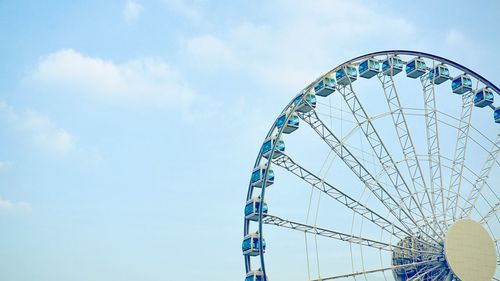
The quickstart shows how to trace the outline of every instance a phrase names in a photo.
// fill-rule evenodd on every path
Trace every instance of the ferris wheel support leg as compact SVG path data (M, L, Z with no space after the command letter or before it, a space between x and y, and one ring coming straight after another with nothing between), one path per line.
M457 139L455 149L455 153L451 171L450 184L449 184L446 209L449 214L451 222L455 220L459 202L459 197L461 186L463 176L462 176L465 160L467 144L473 107L473 94L469 92L462 96L462 107L460 121L458 127Z
M460 217L462 218L469 217L476 204L478 199L485 184L488 179L496 160L500 153L500 134L497 134L496 140L489 152L487 158L482 167L481 171L478 176L466 201ZM498 209L498 202L496 207L492 209L484 216L483 221L486 217L486 221L493 214L495 214Z
M433 201L427 187L413 141L399 97L393 76L380 74L378 76L381 83L388 107L390 111L396 133L397 133L400 145L411 180L415 194L417 197L418 202L424 209L426 205L427 207L426 211L432 214L433 222L437 227L437 228L443 235L444 231L439 223L438 223L434 206ZM421 198L418 198L418 193L419 189L424 191Z
M423 230L422 228L408 212L395 198L390 195L380 183L361 163L340 140L322 121L318 116L315 110L313 110L307 113L302 113L298 115L303 121L310 125L313 129L324 141L344 162L360 180L375 196L387 209L394 217L394 218L399 220L404 227L411 232L415 227L421 233L438 244L441 243L436 238Z
M440 237L436 230L430 225L420 203L416 200L415 192L412 192L390 154L386 146L380 137L380 136L355 92L351 83L350 83L345 86L337 88L351 111L358 124L364 123L364 125L360 126L362 131L376 156L383 170L388 177L392 185L392 187L396 192L399 199L408 211L408 213L414 215L422 221L425 221L422 225L426 232L432 232L436 237ZM417 217L419 213L421 217Z

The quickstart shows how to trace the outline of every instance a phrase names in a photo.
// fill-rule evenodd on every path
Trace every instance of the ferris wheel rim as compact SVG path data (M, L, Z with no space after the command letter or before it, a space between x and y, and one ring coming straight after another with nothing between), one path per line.
M339 65L316 79L292 98L288 104L284 108L278 116L278 117L288 112L294 112L299 103L294 104L294 99L312 89L312 87L322 79L340 69L343 67L365 59L372 58L377 56L404 55L426 58L439 63L449 65L463 72L463 73L471 76L495 92L500 96L500 90L497 86L481 75L474 71L464 66L449 59L428 53L418 51L404 50L384 50L365 54L349 60ZM267 166L263 175L265 181L267 181L267 176L273 157L275 150L277 144L272 144L271 153L267 160ZM258 229L259 236L262 240L263 230L263 222L262 203L260 206L258 224ZM264 255L262 243L259 244L261 268L264 273L264 280L267 280L266 272L265 268ZM266 135L266 139L272 136L278 126L277 125L278 118L277 117ZM247 194L247 201L251 199L253 191L255 188L250 182ZM254 168L257 168L263 157L261 149L259 152L257 158L254 164ZM251 221L245 218L244 221L244 235L249 234L248 230L250 222ZM245 265L247 274L251 270L249 257L245 256ZM283 128L279 129L276 135L279 139L283 134ZM263 201L265 197L265 188L262 188L260 197ZM288 121L289 116L286 120Z

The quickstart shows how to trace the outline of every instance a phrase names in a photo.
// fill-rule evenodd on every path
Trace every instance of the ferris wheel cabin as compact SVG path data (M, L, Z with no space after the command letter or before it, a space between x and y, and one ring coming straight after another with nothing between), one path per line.
M462 74L452 80L452 89L453 93L460 94L462 94L468 92L472 90L472 82L471 78L464 74Z
M347 65L337 71L336 72L336 77L337 83L343 85L347 85L353 82L357 79L357 71L355 67L350 65Z
M329 95L335 91L335 80L329 77L325 77L318 82L314 88L315 94L322 97L325 97Z
M397 56L392 56L388 58L382 63L382 73L385 75L389 75L393 76L397 74L403 70L403 66L404 64L402 60Z
M306 93L302 95L300 95L294 100L294 104L295 106L298 102L298 106L296 108L296 112L306 113L312 110L316 107L316 98L315 94L311 93Z
M368 79L378 74L380 70L380 64L377 60L370 58L360 63L358 67L359 76Z
M245 281L263 281L268 279L263 277L265 276L264 275L262 271L260 270L255 270L257 271L252 271L248 272L246 276Z
M491 89L487 88L484 88L479 90L475 93L474 100L474 104L476 107L480 107L482 108L488 106L490 106L494 101L494 95Z
M283 133L288 134L292 133L294 131L299 128L299 118L297 114L295 113L290 114L289 118L287 121L288 114L284 113L278 118L277 122L277 126L279 130L280 129L284 126L285 126L283 129Z
M243 255L250 256L256 256L260 255L260 245L261 241L258 233L252 233L245 236L243 241L242 246ZM266 244L264 239L262 239L262 243L263 253L265 253L265 248Z
M263 215L261 216L265 217L268 212L268 207L266 203L262 201L261 197L259 195L259 197L248 200L245 206L245 218L254 221L258 221L259 218L260 206L262 203L262 211Z
M407 63L406 68L406 73L407 77L413 78L417 78L425 74L427 68L425 62L422 58L415 58Z
M273 159L278 157L282 155L282 154L285 150L285 145L283 140L279 139L278 140L276 135L267 138L264 142L262 146L262 156L268 159L271 153L272 148L276 143L275 151L273 155Z
M267 163L263 165L258 167L253 170L251 178L251 182L253 187L262 187L262 186L264 179L264 175L266 171L267 165ZM269 169L267 175L267 179L265 182L265 187L272 185L274 182L274 173L272 169Z
M498 108L495 108L494 113L494 119L496 123L500 123L500 107L496 107Z
M444 65L439 65L429 72L428 77L433 83L437 85L441 84L446 81L450 79L450 73L448 68Z

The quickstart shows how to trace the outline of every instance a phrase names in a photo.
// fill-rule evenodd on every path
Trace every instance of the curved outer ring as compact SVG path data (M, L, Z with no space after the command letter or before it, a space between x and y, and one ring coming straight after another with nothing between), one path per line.
M383 55L407 55L426 58L446 64L458 69L480 81L499 95L500 95L500 89L494 84L476 72L460 64L445 58L435 55L418 51L404 50L385 50L366 54L347 61L329 71L315 80L306 87L289 102L278 116L280 116L287 111L291 112L295 112L295 109L300 103L293 105L293 101L301 94L305 93L310 89L324 77L333 73L347 65L360 60ZM267 176L276 147L277 142L272 145L270 156L267 161L267 167L263 176L263 180L261 188L261 194L260 196L263 203L265 196L265 185L267 181ZM262 244L261 242L259 246L261 267L264 277L263 281L267 281ZM262 223L262 204L260 204L258 226L259 236L260 242L263 238ZM250 180L245 203L252 198L253 190L252 182ZM245 256L245 266L247 274L251 269L250 260L250 256ZM277 123L277 118L264 138L266 139L272 135ZM250 220L244 218L244 236L248 234ZM258 166L262 158L262 151L260 149L256 160L254 164L254 169ZM283 126L278 132L277 139L281 138L284 128ZM288 122L289 116L285 119L285 124Z

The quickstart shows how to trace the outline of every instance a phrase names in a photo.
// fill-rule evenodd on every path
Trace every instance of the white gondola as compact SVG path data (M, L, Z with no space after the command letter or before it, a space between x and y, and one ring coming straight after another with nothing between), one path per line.
M479 90L475 93L474 100L474 105L477 107L483 107L491 105L494 101L494 95L491 89L487 88L484 88Z
M468 92L472 90L472 81L470 77L464 74L462 74L452 80L452 89L453 93L460 94L462 94Z
M494 119L496 123L500 123L500 107L496 107L498 108L495 108L494 113Z
M353 82L357 79L357 71L355 67L350 65L347 65L337 71L336 72L336 79L337 83L342 85L346 85Z
M335 81L334 79L329 77L325 77L318 82L314 88L316 95L323 97L325 97L329 95L335 91Z
M392 56L383 61L382 66L382 73L385 75L389 75L393 76L396 75L402 71L403 69L404 64L402 60L397 56Z
M277 126L279 130L280 129L284 126L283 133L288 134L292 133L294 131L299 128L299 116L295 113L290 114L290 117L287 122L287 120L288 114L284 113L278 118L277 122ZM286 126L285 124L286 121Z
M358 68L359 76L368 79L378 74L380 70L380 62L376 60L371 58L366 60L359 64Z
M267 278L264 278L264 274L263 273L261 270L255 270L257 271L252 271L248 272L246 276L245 281L267 281Z
M260 255L260 245L261 241L258 233L252 233L245 236L242 245L242 250L244 255L249 256L256 256ZM263 253L265 253L265 241L266 240L262 239L262 243Z
M450 75L449 70L445 65L439 65L429 72L429 74L428 78L432 80L434 84L438 85L450 79Z
M268 207L266 203L261 201L263 200L259 197L248 200L245 206L245 218L249 220L256 221L258 221L259 217L259 212L260 206L262 203L262 209L263 217L265 217L268 212Z
M285 150L285 145L283 140L279 139L277 141L277 137L278 136L274 135L272 136L267 138L264 142L261 149L262 149L262 156L268 159L270 154L271 154L272 146L276 144L275 151L273 155L273 159L276 158L280 157Z
M407 63L406 68L406 73L407 77L413 78L417 78L421 76L426 73L427 68L425 62L422 58L415 58Z
M314 93L309 92L302 95L299 95L294 101L294 105L298 103L298 105L296 108L296 112L306 113L312 110L316 107L316 97Z
M262 187L265 172L267 167L267 163L265 163L265 164L258 167L253 170L251 177L251 182L253 187ZM267 180L265 182L265 187L272 185L274 182L274 173L272 169L269 169L267 176Z

